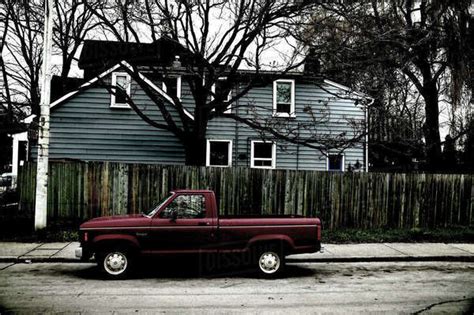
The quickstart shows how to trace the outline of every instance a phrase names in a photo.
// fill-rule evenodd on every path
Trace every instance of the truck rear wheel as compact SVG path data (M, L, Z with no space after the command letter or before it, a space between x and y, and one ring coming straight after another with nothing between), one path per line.
M266 246L259 250L257 256L257 266L258 270L262 276L267 277L275 277L281 275L282 272L285 266L285 261L284 252L277 246Z
M104 274L111 279L122 279L126 277L129 273L133 262L133 258L128 249L119 247L114 247L116 248L104 249L99 252L97 256L97 261L98 265Z

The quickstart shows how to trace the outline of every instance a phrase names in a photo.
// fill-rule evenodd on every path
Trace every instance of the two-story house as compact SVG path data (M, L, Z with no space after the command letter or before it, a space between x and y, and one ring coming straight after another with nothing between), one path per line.
M356 131L354 126L364 129L366 120L365 99L363 95L351 93L348 88L325 79L309 76L304 72L293 72L275 79L263 86L253 87L243 96L231 104L227 110L210 120L206 133L206 165L218 167L238 166L256 168L311 170L347 170L353 166L366 171L367 159L367 144L362 130ZM133 163L185 164L185 154L183 145L171 132L150 126L131 109L122 95L112 93L98 83L103 82L122 87L138 107L158 122L165 122L159 110L147 95L125 70L133 62L151 64L160 58L178 55L180 51L162 52L170 48L158 45L124 46L120 43L89 41L84 45L79 64L84 70L85 83L77 90L67 94L52 103L50 121L50 159L71 159L87 161L109 161ZM178 97L186 109L184 113L192 119L194 104L194 99L189 86L184 78L186 74L177 72L161 79L150 78L145 69L140 75L146 80L147 86L163 98L171 115L178 115L170 95ZM237 116L277 128L286 128L286 132L305 138L336 139L341 147L317 148L289 141L257 130L232 116ZM229 98L242 87L237 82L229 92ZM219 93L220 86L217 82L212 88L214 93ZM343 138L352 139L344 144ZM253 74L246 70L246 77Z

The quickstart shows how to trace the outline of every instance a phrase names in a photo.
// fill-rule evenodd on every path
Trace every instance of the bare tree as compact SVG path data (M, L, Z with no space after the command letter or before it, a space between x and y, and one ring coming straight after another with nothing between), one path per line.
M165 38L174 44L177 50L183 47L181 59L164 65L142 66L125 69L156 105L166 122L159 123L148 116L128 98L128 103L142 119L156 128L171 131L181 142L185 149L187 165L203 165L205 161L206 130L210 120L220 115L230 108L235 109L240 106L238 100L255 87L267 85L277 78L290 74L304 63L304 48L295 41L291 35L295 25L309 16L315 6L313 1L272 1L268 0L202 1L164 1L144 0L140 1L106 1L99 7L93 7L94 1L85 1L89 8L104 25L108 35L123 43L155 42ZM271 121L271 115L264 117L257 115L240 115L233 110L225 116L236 120L260 132L263 136L270 137L323 150L341 144L343 138L345 144L361 139L361 134L351 137L323 137L315 129L316 120L306 126L294 126L286 120ZM174 71L182 71L184 80L189 87L193 98L192 117L186 114L185 104L175 95L169 94L179 114L177 118L171 114L163 99L147 85L140 72L145 73L151 78L162 78ZM266 57L271 49L279 53L276 58L280 64L273 63L274 57L270 60ZM212 88L218 82L222 92L216 93ZM286 51L278 51L276 46L285 43ZM111 93L123 93L111 87ZM308 109L308 118L316 116ZM302 137L301 129L306 129L306 136ZM251 70L242 72L242 67ZM231 98L226 99L232 89Z
M73 62L77 60L77 53L87 36L92 36L92 31L98 31L100 24L94 18L92 11L88 10L88 7L83 4L81 0L54 0L55 12L53 44L56 50L58 50L61 57L61 70L60 75L61 79L65 79L69 76ZM99 4L91 4L93 9Z
M2 7L2 24L5 29L2 33L0 50L1 54L0 69L5 86L5 94L4 101L8 100L7 104L18 107L18 112L32 113L38 116L40 96L39 78L42 64L44 9L41 1L13 0L7 0ZM77 0L69 0L63 1L55 0L54 47L61 57L59 73L62 79L67 78L74 62L77 58L78 50L87 36L92 36L92 31L99 27L92 14L82 2Z
M11 122L13 118L13 111L11 99L8 86L8 80L4 58L4 50L7 36L8 32L9 16L9 11L3 6L0 10L0 33L3 34L0 39L0 69L1 73L0 82L0 101L2 105L2 115L5 110L7 115L6 120L3 116L2 118L9 122ZM6 109L4 108L3 104L7 104Z
M43 19L42 15L43 11L42 7L37 2L24 0L22 1L6 1L5 8L9 18L7 27L8 31L5 41L5 49L8 54L8 59L4 56L5 66L2 70L5 77L6 74L8 85L8 92L12 100L19 105L22 104L28 104L32 114L39 115L39 78L42 59L42 37Z
M365 73L374 73L374 69L383 75L395 72L405 82L407 78L421 97L424 107L424 121L423 132L429 169L434 170L439 168L442 161L441 154L440 123L439 119L441 95L448 95L450 105L455 108L462 100L462 96L471 80L470 70L473 43L469 21L473 22L469 12L471 1L402 0L398 1L374 1L355 1L331 2L321 5L321 9L313 17L312 26L305 28L302 37L313 44L313 49L323 62L325 70L331 73L345 73L349 78L350 83L362 82L356 76Z

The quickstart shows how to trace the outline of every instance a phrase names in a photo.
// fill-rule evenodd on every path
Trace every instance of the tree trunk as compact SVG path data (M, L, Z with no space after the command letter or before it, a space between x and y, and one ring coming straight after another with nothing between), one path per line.
M185 143L185 151L186 165L197 166L204 166L206 161L206 138L198 139L198 137L194 137Z
M439 128L439 115L438 92L436 85L436 83L431 83L427 86L425 86L424 96L425 102L425 111L426 119L424 131L426 144L427 162L427 169L430 171L435 171L441 167L441 144Z
M31 104L31 113L37 116L38 118L40 115L40 98L37 84L35 85L34 81L32 81L30 90Z
M206 115L204 107L205 103L205 99L203 99L201 105L196 104L195 119L193 126L193 131L187 135L186 140L184 144L185 145L186 165L200 166L204 166L206 162L206 135L208 120L208 116ZM195 101L199 103L199 100Z
M68 75L70 71L71 66L70 62L67 61L67 58L63 58L63 62L62 69L60 76L61 80L61 87L60 85L61 91L56 95L65 95L68 91L69 93L68 87L68 83L67 85L68 79Z

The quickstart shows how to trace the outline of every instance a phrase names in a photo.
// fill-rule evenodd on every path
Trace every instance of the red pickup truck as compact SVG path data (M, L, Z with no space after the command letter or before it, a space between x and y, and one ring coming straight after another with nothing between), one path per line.
M267 216L263 217L219 216L214 192L207 190L175 190L157 206L146 213L136 215L101 217L90 220L82 224L79 231L81 247L76 250L76 256L87 261L94 254L99 267L111 278L125 277L136 258L151 255L206 254L238 253L248 255L257 269L264 275L274 275L280 273L284 266L286 255L298 253L310 253L319 251L321 246L321 221L317 218L306 218L298 216Z

